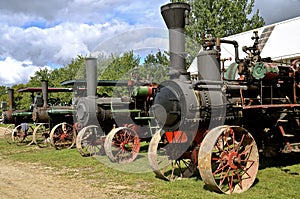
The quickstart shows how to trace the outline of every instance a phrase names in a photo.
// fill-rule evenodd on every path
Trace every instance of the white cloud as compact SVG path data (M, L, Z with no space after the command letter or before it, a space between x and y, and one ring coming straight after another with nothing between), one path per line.
M0 53L2 57L8 56L13 57L17 60L31 60L36 65L44 65L50 62L64 64L68 64L70 60L80 54L83 55L87 55L98 43L103 41L119 32L131 29L131 26L127 24L114 21L111 23L92 25L68 23L64 23L54 27L46 29L42 29L35 27L24 29L17 27L4 26L0 31L0 43L3 44L0 48Z
M168 33L167 29L157 28L136 28L119 34L115 34L114 36L107 39L100 43L94 48L93 52L96 51L105 52L109 54L112 53L120 53L131 50L152 49L159 49L164 50L168 49Z
M13 25L22 25L28 21L43 21L53 25L62 22L66 21L80 23L92 23L96 24L100 23L104 23L113 19L129 21L135 23L146 23L151 26L152 26L161 20L155 16L159 16L160 6L170 1L168 0L153 0L149 1L139 0L134 1L128 0L53 0L49 1L33 0L23 0L21 3L20 0L0 0L0 22L4 22Z
M25 0L21 2L18 0L0 0L0 53L1 69L6 65L13 65L16 72L13 77L9 77L2 72L0 85L5 84L10 84L27 81L29 72L34 66L61 65L65 65L78 55L87 55L94 51L99 47L114 51L139 49L166 44L156 37L145 38L144 31L138 31L133 34L125 34L131 31L145 27L165 27L164 23L160 15L160 5L170 2L167 0L138 1L120 0L53 0L49 1L31 0ZM24 62L29 62L28 67L23 66ZM106 41L119 41L110 43Z
M42 68L48 68L50 71L50 67L45 66L43 67L34 66L31 61L24 61L20 62L15 60L8 56L5 60L1 61L0 62L0 71L1 69L0 76L0 85L10 86L14 84L25 83L29 82L30 76L34 76L34 73Z
M9 64L14 66L14 70L20 77L13 75L13 78L1 72L1 80L0 85L5 84L4 82L16 83L28 79L29 69L33 69L38 66L56 65L65 65L78 55L87 55L94 51L121 52L127 50L135 50L139 52L143 49L168 49L168 44L165 25L160 14L160 6L170 2L169 0L153 0L149 1L139 0L55 0L48 1L33 0L0 0L0 54L1 66L0 70ZM289 10L289 14L295 10L299 11L299 0L287 0L284 9L276 9L276 5L281 5L279 0L274 0L271 5L267 0L257 0L256 3L261 10L275 9L278 17L280 10ZM295 9L286 9L290 4ZM23 63L31 63L26 67L22 66ZM282 15L288 13L280 13Z

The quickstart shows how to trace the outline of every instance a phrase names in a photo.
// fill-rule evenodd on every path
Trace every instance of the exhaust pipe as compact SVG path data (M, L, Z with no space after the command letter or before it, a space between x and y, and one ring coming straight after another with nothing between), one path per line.
M8 98L9 106L9 110L13 110L14 108L14 89L8 89Z
M88 57L90 58L86 58L86 74L87 92L87 96L94 96L96 95L97 81L97 60L96 58Z
M183 76L184 80L188 79L186 76L187 74L185 56L185 32L184 28L188 23L188 18L190 10L190 5L185 3L170 3L161 7L161 13L169 31L169 42L170 60L171 78L179 78Z
M48 105L48 82L47 80L43 80L41 81L42 85L42 89L43 103L43 107L47 107Z

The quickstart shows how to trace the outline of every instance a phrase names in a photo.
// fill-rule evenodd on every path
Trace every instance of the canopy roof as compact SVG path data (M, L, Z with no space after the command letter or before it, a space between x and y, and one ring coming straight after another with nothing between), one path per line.
M27 87L29 88L25 88L17 90L17 92L42 92L42 87ZM71 92L74 90L71 88L48 88L48 92Z
M100 86L128 86L128 81L124 80L98 80L98 81L97 85ZM70 85L68 86L73 85L71 86L76 85L85 85L86 83L86 81L84 80L68 80L61 83L61 85L65 86Z

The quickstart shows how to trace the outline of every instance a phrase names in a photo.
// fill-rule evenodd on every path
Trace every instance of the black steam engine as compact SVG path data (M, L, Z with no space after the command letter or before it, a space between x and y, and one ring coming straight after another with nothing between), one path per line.
M131 80L127 81L97 80L97 58L86 58L86 92L87 96L83 96L76 99L76 113L75 117L77 130L80 130L77 136L76 147L82 155L98 155L105 152L111 161L120 163L131 162L136 158L140 149L140 141L150 141L152 133L151 122L151 118L149 114L149 109L153 103L152 92L158 86L155 84L137 84ZM128 90L129 95L120 97L105 97L96 95L97 86L106 86L121 87Z
M16 126L17 126L23 122L28 122L28 123L32 122L32 111L30 110L15 110L14 103L14 89L9 89L7 90L8 96L8 103L9 107L7 110L7 105L5 101L3 101L1 106L2 106L3 111L2 115L2 119L4 124L13 124Z
M203 39L202 48L197 57L198 74L199 80L191 81L186 70L185 57L185 41L184 28L188 21L190 6L184 3L171 3L161 7L161 12L169 30L171 79L162 83L157 89L154 98L153 112L156 119L161 128L152 138L150 143L148 157L152 168L158 177L168 180L193 176L198 166L201 176L208 188L218 192L229 193L239 193L247 190L255 180L259 164L259 152L264 155L270 156L282 153L300 152L299 115L299 68L296 61L290 66L275 63L269 58L261 58L259 49L258 36L256 31L253 38L255 45L242 48L248 55L246 59L238 59L238 42L210 37ZM235 63L228 68L226 74L222 75L221 58L221 50L220 46L229 44L235 47Z
M22 93L27 92L31 93L31 104L29 110L15 110L14 105L14 89L8 89L9 109L6 111L6 105L2 103L3 111L2 117L3 119L3 123L12 124L6 130L5 138L9 143L13 141L19 145L36 143L40 147L48 146L50 143L57 148L65 147L74 145L76 133L73 129L73 108L71 105L64 102L60 102L60 99L50 98L48 97L48 93L59 92L72 92L73 90L69 88L48 88L48 81L41 80L42 87L29 87L20 89L16 91ZM15 129L10 130L13 124Z
M50 144L57 149L67 148L71 148L75 143L76 132L73 126L73 118L74 108L70 103L62 102L57 98L49 98L49 93L52 92L58 93L65 92L70 92L74 91L70 88L48 88L48 81L42 79L41 84L42 85L41 89L36 90L35 88L27 88L27 90L36 91L42 90L42 96L38 94L35 97L33 105L32 117L33 121L37 126L34 130L33 135L33 139L36 144L40 147L44 147Z

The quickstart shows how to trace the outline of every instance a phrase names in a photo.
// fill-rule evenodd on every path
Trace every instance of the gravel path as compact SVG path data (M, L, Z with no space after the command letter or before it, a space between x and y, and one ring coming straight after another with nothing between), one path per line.
M55 171L55 168L48 168L39 164L31 163L26 163L8 160L5 156L0 154L0 199L17 199L21 198L28 199L80 199L99 198L101 199L112 198L116 199L121 198L132 198L139 199L150 198L130 191L130 187L123 187L117 184L113 184L103 187L95 187L89 180L82 177L72 178L64 176ZM4 128L0 127L0 139L3 139ZM102 179L97 179L97 184L105 184L105 182L101 182Z

